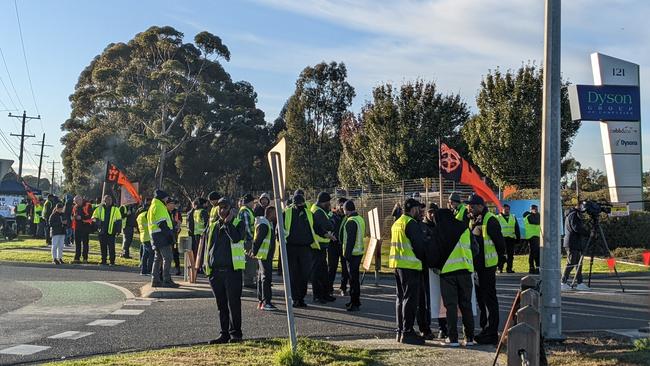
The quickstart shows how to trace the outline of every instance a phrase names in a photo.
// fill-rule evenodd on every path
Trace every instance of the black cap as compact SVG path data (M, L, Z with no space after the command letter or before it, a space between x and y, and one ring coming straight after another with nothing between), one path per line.
M339 197L337 200L337 204L340 205L344 204L347 200L347 198L343 197Z
M328 202L331 200L331 196L329 193L325 192L320 192L318 195L317 202L319 203L323 203Z
M305 200L303 195L297 194L295 195L294 195L292 199L292 203L295 205L300 205L305 204Z
M534 209L538 209L538 206L534 204L533 204L530 206L532 210L534 207Z
M467 201L465 201L466 204L473 205L485 205L485 203L482 197L476 194L471 194L473 195L470 195Z
M428 211L437 211L439 209L438 205L433 202L430 202L428 205Z
M226 197L222 197L218 199L217 206L226 206L231 207L231 203L229 199Z
M354 202L351 200L347 200L344 205L344 210L349 211L356 211L356 208Z
M209 201L213 201L217 200L218 202L218 200L223 197L218 193L219 192L213 191L208 194L208 199Z
M162 190L156 190L154 193L154 197L160 200L164 200L166 198L170 196L164 191Z
M409 198L405 200L404 205L403 203L404 212L409 212L412 208L417 207L419 208L420 206L420 202L412 198Z
M305 194L304 190L302 189L296 189L294 193L294 197L296 195L300 195L304 196Z
M246 204L251 202L254 201L254 196L252 194L248 193L242 197L242 200L245 205Z

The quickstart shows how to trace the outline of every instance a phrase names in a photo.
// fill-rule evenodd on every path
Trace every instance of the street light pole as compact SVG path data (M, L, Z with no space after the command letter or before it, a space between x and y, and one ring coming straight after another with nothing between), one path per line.
M561 208L560 182L561 168L560 137L560 124L561 80L560 68L561 60L560 56L561 48L561 0L545 0L544 66L543 77L542 146L542 164L541 171L542 175L541 196L541 262L542 308L542 335L547 339L562 339L560 276L560 242Z

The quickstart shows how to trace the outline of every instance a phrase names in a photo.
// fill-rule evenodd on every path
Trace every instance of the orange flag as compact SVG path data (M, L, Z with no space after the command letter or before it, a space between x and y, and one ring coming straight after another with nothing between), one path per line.
M123 187L128 191L130 195L136 199L138 203L141 203L141 199L136 189L123 172L113 163L107 162L107 168L105 177L105 181L111 183L115 183Z

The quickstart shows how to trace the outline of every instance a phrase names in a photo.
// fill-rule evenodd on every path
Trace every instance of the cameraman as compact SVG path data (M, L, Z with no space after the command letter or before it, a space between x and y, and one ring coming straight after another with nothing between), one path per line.
M579 204L570 209L565 219L565 234L563 246L567 251L567 263L562 278L561 290L566 291L571 289L571 285L567 283L573 268L577 266L576 279L576 290L589 290L589 287L582 283L582 262L578 267L583 250L583 239L588 233L585 228L581 213Z

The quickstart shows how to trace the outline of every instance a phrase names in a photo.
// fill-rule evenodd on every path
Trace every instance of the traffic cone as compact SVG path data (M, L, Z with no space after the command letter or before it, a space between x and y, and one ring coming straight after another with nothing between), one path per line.
M607 264L610 271L611 272L613 271L616 265L616 259L613 257L611 257L607 259Z
M642 253L643 259L643 263L644 261L645 266L650 266L650 250L647 250Z

